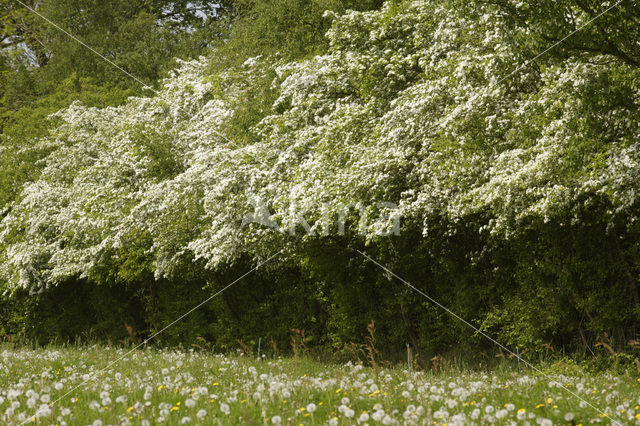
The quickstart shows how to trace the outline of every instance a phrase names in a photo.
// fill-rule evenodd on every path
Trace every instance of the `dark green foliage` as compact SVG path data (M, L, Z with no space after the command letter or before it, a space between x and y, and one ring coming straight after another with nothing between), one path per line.
M115 343L128 338L127 325L134 330L143 320L140 301L136 287L132 285L122 286L96 285L85 280L73 280L60 285L39 294L29 294L25 292L19 292L9 299L2 299L0 305L3 312L2 330L13 341L32 342L36 344L103 341Z

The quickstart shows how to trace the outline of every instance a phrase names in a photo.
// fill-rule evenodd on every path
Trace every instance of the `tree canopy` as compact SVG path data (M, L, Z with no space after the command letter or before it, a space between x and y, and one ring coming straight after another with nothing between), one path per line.
M373 318L389 323L399 315L406 328L388 332L387 344L396 345L408 337L423 347L462 343L450 321L392 283L351 250L366 249L386 264L508 342L535 349L548 342L576 347L591 339L612 334L621 348L635 332L638 315L640 157L640 48L637 43L640 9L629 0L612 7L593 1L389 1L382 5L331 1L234 2L223 19L211 4L147 2L142 8L122 2L112 8L57 1L55 10L40 9L145 81L154 82L158 93L145 93L96 57L50 29L35 31L22 10L8 8L3 30L12 46L22 43L38 69L23 73L10 64L12 79L47 74L33 88L57 81L56 91L79 84L77 99L49 117L51 124L21 140L13 130L36 112L21 115L19 96L7 88L3 97L13 119L6 120L2 154L8 170L25 177L4 189L0 268L8 290L43 294L80 279L93 285L140 286L145 297L164 284L180 288L184 275L206 287L241 265L254 265L284 247L285 256L255 282L276 298L299 288L308 291L311 315L282 313L312 329L330 345L346 344ZM23 172L12 155L24 155L26 145L35 161ZM37 105L44 97L20 91ZM167 71L178 53L177 68ZM346 229L336 228L342 217Z

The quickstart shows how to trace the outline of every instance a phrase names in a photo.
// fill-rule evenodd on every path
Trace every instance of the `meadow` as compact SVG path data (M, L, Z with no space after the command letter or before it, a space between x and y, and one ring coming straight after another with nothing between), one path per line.
M536 0L156 0L150 1L0 0L0 342L0 425L307 425L324 424L535 425L640 424L640 42L640 3L636 1ZM430 357L412 369L403 361L405 344ZM272 342L273 354L249 356L256 342ZM482 358L482 362L460 361L449 353ZM521 353L538 360L518 362Z
M389 368L373 368L351 363L327 364L302 357L282 358L215 355L207 351L184 351L149 349L131 351L95 345L83 348L17 349L6 347L0 352L0 422L4 424L106 425L201 424L205 425L234 424L262 425L367 424L435 424L439 425L486 424L568 424L573 425L599 423L640 424L640 379L638 375L589 372L575 365L552 363L542 369L548 378L525 370L518 374L516 365L509 360L487 371L450 367L409 372L404 364Z

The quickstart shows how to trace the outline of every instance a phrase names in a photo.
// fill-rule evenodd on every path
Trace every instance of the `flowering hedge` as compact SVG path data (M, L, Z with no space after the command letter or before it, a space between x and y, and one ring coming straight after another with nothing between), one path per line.
M147 271L157 279L181 283L177 272L189 268L217 271L248 257L255 263L286 246L286 260L317 274L318 285L368 286L366 272L338 278L332 264L320 255L323 251L366 246L386 262L418 280L439 280L430 290L443 295L483 295L488 304L460 301L459 309L515 342L522 340L534 347L547 340L575 337L578 320L589 315L593 337L607 330L629 330L638 311L637 284L640 265L637 248L640 174L640 74L638 67L605 51L550 54L527 63L539 51L534 28L516 22L497 5L478 2L461 8L443 1L390 2L378 11L325 15L333 20L325 53L288 63L276 56L250 58L241 66L218 71L207 58L181 63L155 96L132 98L120 107L92 108L76 103L54 115L61 124L39 143L51 152L42 162L42 174L25 185L19 198L7 207L0 236L4 247L0 267L8 288L42 291L70 280L83 279L98 283L115 274L117 282L139 282ZM427 321L432 312L419 313L419 300L392 292L391 299L405 298L417 323L406 328L429 342ZM563 295L545 307L568 305L568 311L543 314L537 296ZM604 288L604 308L582 291L584 286ZM338 236L337 219L346 216L347 231ZM388 235L400 217L399 237ZM268 223L252 220L260 208ZM566 321L574 325L556 334L554 330ZM615 300L618 290L627 295L624 303ZM255 97L270 90L269 102ZM576 8L579 23L589 17ZM518 312L527 312L525 322L518 320Z

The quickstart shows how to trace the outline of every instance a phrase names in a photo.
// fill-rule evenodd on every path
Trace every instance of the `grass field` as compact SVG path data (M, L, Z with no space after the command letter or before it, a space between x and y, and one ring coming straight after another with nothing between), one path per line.
M25 422L62 425L153 424L337 424L570 424L611 423L611 419L588 405L586 400L623 424L640 423L640 383L637 375L589 374L573 366L563 371L556 366L552 381L525 371L520 376L512 364L505 364L488 372L448 370L444 372L419 371L409 375L405 368L373 369L352 364L330 365L303 359L255 359L214 355L209 353L148 350L136 351L102 371L111 362L126 354L125 350L93 346L82 350L70 348L39 350L7 349L0 352L0 424L17 424ZM81 387L73 389L98 372L97 377ZM584 402L564 390L560 384L575 392Z

